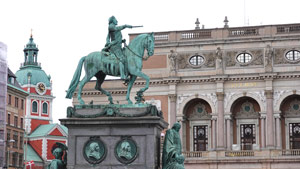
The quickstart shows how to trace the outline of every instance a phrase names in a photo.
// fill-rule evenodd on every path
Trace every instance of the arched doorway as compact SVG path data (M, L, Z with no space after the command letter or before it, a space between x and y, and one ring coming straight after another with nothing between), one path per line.
M285 149L300 149L300 95L298 95L294 94L287 97L283 100L280 106L280 110L282 114L281 121L281 126L286 126L281 128L282 144L282 148Z
M212 144L211 119L212 115L211 117L212 110L208 102L204 100L199 98L195 98L187 103L184 109L184 120L183 122L185 127L184 130L185 135L183 137L186 150L187 151L207 151L212 148Z
M233 141L233 149L236 150L248 150L259 149L259 145L260 139L259 141L260 129L259 130L260 122L259 120L260 116L260 107L257 101L250 97L244 97L238 98L233 104L231 107L232 119L232 129Z

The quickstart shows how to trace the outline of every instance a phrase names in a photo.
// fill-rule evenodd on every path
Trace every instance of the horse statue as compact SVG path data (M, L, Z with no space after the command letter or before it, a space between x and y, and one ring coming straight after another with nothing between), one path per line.
M119 62L118 58L114 54L103 51L97 51L91 53L88 55L81 58L79 62L76 70L74 74L67 93L66 98L71 99L79 83L78 95L77 97L81 105L85 104L81 97L81 93L84 86L94 75L97 79L95 89L100 91L105 94L108 98L110 104L113 104L113 99L110 92L104 90L101 86L105 79L106 75L116 76L120 76ZM146 80L146 85L137 92L137 100L141 100L143 93L149 88L149 84L150 78L145 74L141 71L143 66L142 61L147 59L154 54L154 37L153 33L149 34L140 34L130 42L128 46L126 44L123 50L124 54L126 57L125 65L125 69L127 69L129 80L127 87L127 92L126 99L130 105L132 102L130 99L130 93L133 85L137 77L140 77ZM85 75L81 81L80 80L82 65L84 65ZM144 58L145 48L147 51L148 57Z

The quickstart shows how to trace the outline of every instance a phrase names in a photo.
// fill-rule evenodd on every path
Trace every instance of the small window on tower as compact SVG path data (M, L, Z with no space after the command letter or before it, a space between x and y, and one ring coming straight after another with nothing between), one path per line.
M37 103L38 102L34 101L32 103L32 112L37 113Z
M43 114L48 114L48 105L45 101L43 104Z

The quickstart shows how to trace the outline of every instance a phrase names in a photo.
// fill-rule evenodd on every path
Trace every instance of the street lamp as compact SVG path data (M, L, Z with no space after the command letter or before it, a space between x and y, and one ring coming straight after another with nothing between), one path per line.
M14 143L16 141L12 139L13 140L6 140L8 141L2 140L0 140L0 142L6 142L7 143L6 148L7 146L7 158L6 163L3 168L9 168L9 162L10 148L10 143Z

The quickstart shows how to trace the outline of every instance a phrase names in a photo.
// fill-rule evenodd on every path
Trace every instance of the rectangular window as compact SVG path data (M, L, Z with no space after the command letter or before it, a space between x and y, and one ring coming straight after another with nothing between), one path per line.
M18 155L17 151L16 153L15 151L12 155L12 165L13 167L17 167Z
M24 143L24 138L22 133L20 133L20 144L19 145L20 149L23 149Z
M15 107L19 108L18 107L19 101L18 103L19 100L16 96L15 99Z
M14 116L14 126L17 127L18 127L18 117L16 116Z
M23 111L24 107L24 100L22 98L21 103L21 108Z
M11 115L9 113L7 119L7 124L10 125L11 123Z
M289 123L289 135L290 149L300 149L300 123Z
M19 154L19 167L22 167L23 169L23 154Z
M254 144L256 144L256 133L255 124L241 124L240 127L241 144L241 150L252 150L253 143Z
M11 95L8 95L8 105L11 105Z
M13 139L14 141L13 146L14 148L18 148L18 140L19 142L18 137L18 132L16 131L14 131Z
M10 135L11 131L10 129L7 129L7 141L11 140L11 136L10 138L11 134ZM8 145L7 144L7 146L8 146Z
M194 141L193 145L194 145L193 147L194 151L207 151L208 149L208 126L206 125L201 125L197 126L193 126L193 143Z
M23 129L24 128L23 124L24 126L23 122L23 118L21 118L20 121L20 128Z

